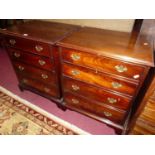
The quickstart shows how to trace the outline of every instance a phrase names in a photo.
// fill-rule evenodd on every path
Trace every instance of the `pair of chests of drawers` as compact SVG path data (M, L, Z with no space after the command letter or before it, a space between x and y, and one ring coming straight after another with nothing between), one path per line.
M20 84L29 87L30 89L34 89L34 91L38 91L40 93L44 95L51 96L57 98L61 97L60 96L60 95L57 76L56 74L55 63L54 65L52 46L48 44L40 42L27 39L10 36L5 36L5 41L7 46L7 50L12 61L12 63L17 74Z
M135 95L139 85L141 77L144 72L145 68L142 66L137 65L118 60L117 59L109 58L86 52L84 52L72 49L65 48L61 48L62 66L62 71L63 75L62 80L64 99L64 104L71 108L80 110L82 112L87 113L90 115L94 115L98 117L103 118L110 120L115 123L119 124L123 124L131 105L133 99Z

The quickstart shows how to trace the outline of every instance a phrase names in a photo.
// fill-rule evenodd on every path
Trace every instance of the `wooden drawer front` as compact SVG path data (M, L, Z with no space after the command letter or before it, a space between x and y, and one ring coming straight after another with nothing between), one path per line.
M131 96L134 95L135 91L136 91L137 85L133 83L124 81L119 79L117 79L102 73L97 73L93 71L86 69L82 67L79 67L63 63L63 72L64 74L73 78L78 79L85 82L92 84L112 90L119 92L124 93Z
M31 87L37 90L38 91L39 91L47 95L53 96L54 97L58 97L56 98L60 97L60 95L57 87L56 86L46 85L42 83L37 81L38 80L34 80L28 77L25 77L18 75L19 78L21 83Z
M124 62L113 59L108 58L91 54L70 49L63 48L62 51L62 58L66 61L68 61L75 64L92 68L96 70L107 72L119 75L125 77L130 78L134 80L139 80L141 76L144 71L144 67L136 66L138 65L131 64Z
M123 110L127 110L129 108L130 104L131 98L129 98L114 94L114 93L109 92L97 87L86 84L86 83L75 80L69 78L63 77L63 85L65 90L70 90L68 91L73 92L81 95L85 97L89 97L89 98L104 104L109 105L114 107L119 108Z
M33 78L41 81L47 84L51 85L55 85L57 80L56 81L56 76L53 72L49 72L44 70L38 69L34 67L32 67L23 63L19 62L13 62L14 64L14 66L17 72L24 75L29 76Z
M31 40L22 38L20 38L12 36L7 36L5 37L7 45L12 47L21 49L27 51L32 52L30 53L35 53L41 55L50 57L50 49L49 45L44 43Z
M84 110L100 117L106 118L113 121L118 123L122 123L124 119L125 115L125 112L121 112L114 110L108 108L102 105L98 104L95 103L89 100L83 98L71 93L67 92L65 92L64 95L64 100L66 104L66 106L75 107L75 108Z
M12 59L18 60L26 63L31 64L33 65L41 68L44 69L51 71L55 69L54 68L53 60L52 60L49 58L48 58L41 56L36 55L21 51L10 48L8 48L9 54L10 55Z

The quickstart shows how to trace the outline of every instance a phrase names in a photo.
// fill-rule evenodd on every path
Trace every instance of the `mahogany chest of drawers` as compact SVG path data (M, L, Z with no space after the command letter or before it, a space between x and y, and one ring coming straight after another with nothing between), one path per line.
M152 46L150 42L143 36L139 36L136 42L133 42L130 33L120 32L85 27L76 32L72 33L72 34L58 43L60 54L61 52L61 65L62 69L61 80L64 100L63 101L63 105L69 108L106 123L111 126L115 128L117 131L125 133L127 129L127 125L134 102L135 99L140 89L143 84L146 77L151 66L154 66L153 53Z
M73 25L54 23L34 20L11 27L0 31L4 35L5 45L11 60L13 66L19 81L19 86L21 90L28 89L59 103L62 98L60 87L60 79L58 75L60 74L59 59L59 54L55 43L63 38L73 31L77 30L79 28Z

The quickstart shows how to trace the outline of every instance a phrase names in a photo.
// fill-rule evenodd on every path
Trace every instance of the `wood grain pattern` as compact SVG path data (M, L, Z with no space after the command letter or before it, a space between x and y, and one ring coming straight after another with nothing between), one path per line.
M67 76L69 76L73 78L78 79L91 84L97 85L106 89L106 88L110 90L116 91L124 94L132 96L135 92L137 87L137 84L121 80L122 79L117 79L113 77L107 75L99 72L97 73L96 73L93 71L80 67L79 67L64 63L63 66L63 74ZM115 82L122 85L118 88L114 88L113 83ZM73 73L74 71L79 73L76 75L72 75L75 73Z
M22 74L24 77L24 75L30 77L31 77L37 80L42 81L42 82L47 84L50 85L55 85L57 84L56 77L55 73L46 71L38 68L33 67L23 63L16 61L14 61L13 64L18 74Z
M100 29L94 28L85 27L80 30L80 31L72 33L70 36L60 41L59 41L58 45L76 50L79 50L95 54L117 59L124 61L141 64L141 65L154 66L153 41L150 41L150 37L146 35L139 35L134 43L131 40L135 38L134 34L132 35L129 33L114 31Z
M64 94L64 100L66 105L67 103L67 106L73 106L79 109L82 109L89 112L94 114L95 115L106 118L120 124L122 124L124 120L125 116L125 112L123 113L124 112L119 112L112 109L110 109L102 105L96 104L96 103L79 96L72 93L66 92Z
M32 39L32 40L47 43L52 45L54 44L59 40L63 39L63 38L71 33L71 32L76 31L81 28L78 26L77 26L69 24L65 24L53 22L42 21L38 20L32 20L27 22L26 22L22 24L17 25L9 27L5 30L0 30L0 34L1 33L6 35L17 36L21 38ZM24 34L28 34L28 36L24 36Z
M30 78L26 76L18 75L19 79L21 84L31 87L34 89L36 89L36 90L41 92L42 93L44 94L42 95L46 94L53 97L59 98L60 96L60 94L57 87L55 86L45 84L41 82Z
M109 91L107 91L101 88L93 86L89 84L83 83L85 82L80 82L80 81L65 77L63 77L63 85L64 91L67 90L86 97L89 97L90 100L92 100L100 102L101 104L105 104L116 108L124 110L128 110L129 107L131 103L131 98L128 98L124 96L118 95L120 94L113 93Z
M36 54L45 56L50 57L50 46L48 44L40 42L34 41L29 39L19 38L21 37L9 36L5 36L6 44L6 45L11 47L20 49L24 51L27 51L32 53L36 53ZM37 47L41 47L42 49L41 51L37 51L36 48ZM13 45L9 42L12 40L16 41L15 42Z
M53 71L54 70L54 66L52 58L48 58L43 56L35 55L28 52L24 52L24 51L11 48L7 48L8 51L11 58L14 60L20 61L26 63L26 64L35 66L40 68L43 69L50 71Z
M120 75L120 76L130 78L134 80L139 81L142 74L143 74L144 68L145 67L139 66L137 65L132 63L132 64L126 62L120 61L113 59L108 58L101 56L96 55L87 53L85 52L79 51L72 49L62 48L62 57L64 61L70 62L77 65L89 67L93 69L95 69L101 71L110 73ZM127 70L123 71L124 70L120 71L116 68L118 67L121 66L125 68Z

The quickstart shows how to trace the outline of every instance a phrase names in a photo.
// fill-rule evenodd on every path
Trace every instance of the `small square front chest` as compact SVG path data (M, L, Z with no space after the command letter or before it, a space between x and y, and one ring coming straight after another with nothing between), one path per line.
M64 98L63 105L69 108L101 121L117 129L125 132L127 129L127 123L129 119L130 114L133 109L134 102L144 82L150 68L150 67L154 66L153 54L153 50L152 45L149 41L146 36L138 36L135 42L132 41L134 36L129 33L85 27L80 30L80 31L72 33L70 36L58 42L58 44L61 55L62 78L62 82L63 94Z
M55 45L55 43L63 38L73 31L79 30L79 27L71 25L58 23L35 20L32 21L29 21L21 24L10 27L4 30L0 30L0 33L2 33L5 41L5 46L10 57L13 66L19 81L19 86L21 90L28 89L41 95L57 102L61 102L62 94L60 88L60 78L59 76L60 72L60 68L58 48Z

